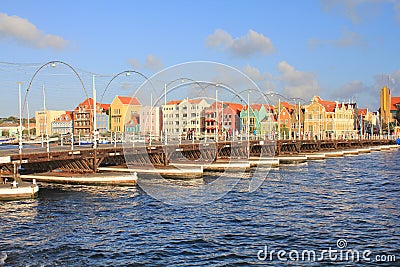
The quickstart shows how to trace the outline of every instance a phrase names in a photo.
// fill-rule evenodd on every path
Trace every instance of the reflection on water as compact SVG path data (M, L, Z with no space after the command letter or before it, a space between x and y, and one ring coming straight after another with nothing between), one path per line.
M271 249L295 249L304 250L336 248L337 238L346 238L349 248L362 250L369 249L375 254L382 253L399 255L400 191L399 177L400 166L396 165L400 151L365 154L354 157L334 158L302 165L286 166L270 171L261 187L251 194L248 189L251 178L241 179L234 189L221 199L207 205L190 207L174 206L161 203L146 194L138 187L100 187L47 185L41 188L39 199L13 202L0 202L0 250L8 253L7 266L122 266L126 265L173 266L210 266L264 264L257 259L257 252L266 245ZM211 173L207 177L190 181L172 180L188 188L200 187L216 180L218 173ZM279 262L275 260L268 265L275 266L326 266L330 263ZM363 266L367 264L346 262L336 266ZM396 266L392 263L385 266Z

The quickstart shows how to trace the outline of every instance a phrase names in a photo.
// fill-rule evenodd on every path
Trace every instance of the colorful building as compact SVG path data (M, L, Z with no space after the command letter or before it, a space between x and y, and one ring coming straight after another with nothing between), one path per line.
M66 113L66 111L62 110L46 110L44 111L36 111L35 113L36 127L36 135L39 136L44 136L49 135L49 137L52 133L52 122L57 118Z
M354 138L356 133L354 116L355 112L355 103L342 103L331 101L322 100L319 96L314 96L310 105L305 107L304 129L306 138L314 138L318 139L333 138L335 139L340 138Z
M217 127L218 122L218 129L219 139L226 139L234 135L241 130L241 126L240 113L243 107L241 104L226 102L218 102L218 109L215 101L212 105L205 109L205 136L211 139L215 139L216 135Z
M195 138L200 138L204 132L205 128L205 123L204 112L206 108L210 106L204 99L191 99L185 98L187 99L175 101L170 101L165 105L162 106L163 112L163 122L166 132L168 139L178 139L185 138L188 136Z
M60 134L58 135L73 133L73 112L71 111L67 111L66 113L61 115L53 121L52 122L52 130L51 135Z
M381 89L380 94L380 116L381 124L384 123L388 123L392 121L392 116L390 112L392 103L391 91L390 90L388 87L385 86Z
M270 114L273 114L274 110L274 106L270 105L262 104L252 104L251 103L249 111L248 109L248 105L244 106L241 112L240 111L241 126L242 124L241 134L245 134L249 133L254 136L260 136L261 132L260 122L261 123L266 118L270 116Z
M141 104L137 98L124 96L116 96L111 104L111 131L117 133L129 132L132 133L138 133L140 129L140 114Z
M140 133L141 135L152 136L152 138L159 139L161 135L162 125L162 112L160 107L144 106L142 108L140 112Z
M73 116L74 134L78 136L78 134L83 136L92 134L93 126L94 102L92 98L88 98L82 102L75 108L73 112ZM105 133L108 131L109 119L109 114L110 104L104 104L96 103L96 129L101 133Z

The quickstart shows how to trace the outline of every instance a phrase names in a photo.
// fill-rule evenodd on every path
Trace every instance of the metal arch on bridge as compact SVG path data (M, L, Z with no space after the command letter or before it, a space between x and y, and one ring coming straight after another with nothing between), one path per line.
M100 103L102 103L104 96L109 87L114 79L115 79L119 76L123 74L131 75L130 74L130 73L134 73L139 75L144 78L144 79L150 83L154 91L155 89L150 79L145 75L137 71L133 70L126 70L118 73L113 76L106 86L102 94L100 99ZM135 93L136 95L136 92Z
M56 63L62 64L70 68L75 74L79 80L85 93L87 99L88 98L89 98L87 91L83 82L80 76L76 70L69 64L65 62L57 60L53 60L55 61L50 61L46 63L39 67L32 77L27 88L25 96L23 108L24 106L25 108L28 95L29 92L33 81L37 75L42 69L48 65L55 66Z

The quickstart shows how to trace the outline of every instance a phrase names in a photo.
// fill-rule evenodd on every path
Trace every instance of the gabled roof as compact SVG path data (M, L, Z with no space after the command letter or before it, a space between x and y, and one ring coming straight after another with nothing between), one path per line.
M76 107L75 110L78 110L80 106L81 107L84 107L88 109L93 109L93 102L94 104L93 98L87 98ZM108 110L110 108L110 104L101 104L97 102L97 106L99 106L104 110Z
M63 114L56 118L55 118L53 122L68 122L72 121L72 113L66 112L68 113Z
M366 108L362 108L364 109L358 109L358 116L363 115L361 116L366 116L368 109Z
M127 105L141 105L141 104L137 98L133 97L121 96L117 96L117 97L120 101L122 104Z
M263 105L264 107L265 108L267 112L268 111L270 110L272 112L274 110L274 106L265 104L251 104L250 106L251 110L258 111L260 110ZM248 109L248 105L244 105L242 110L246 110Z
M392 97L391 100L391 105L390 110L394 111L397 110L396 104L400 104L400 97Z
M285 107L289 112L291 112L296 109L295 105L293 105L287 102L280 102L281 106Z
M178 105L183 101L181 100L172 100L166 103L168 105Z
M198 104L204 99L190 99L187 101L191 104Z
M324 107L327 112L334 112L336 107L336 106L341 107L341 104L338 103L334 101L329 101L323 100L318 96L314 96L314 97L320 105L324 106Z

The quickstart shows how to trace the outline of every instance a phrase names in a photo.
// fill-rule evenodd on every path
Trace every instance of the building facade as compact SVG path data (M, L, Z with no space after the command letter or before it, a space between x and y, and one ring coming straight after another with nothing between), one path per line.
M242 135L247 135L248 133L252 136L261 136L261 122L271 115L274 111L274 106L270 105L262 104L251 104L248 111L248 105L244 106L240 113L241 125L242 125L241 130Z
M60 135L73 133L73 112L71 111L67 111L66 113L61 115L52 122L52 135L58 134Z
M218 128L218 133L219 139L223 139L225 140L236 134L240 131L241 127L240 113L243 107L241 104L226 102L218 102L218 110L216 102L204 110L205 118L205 136L210 139L215 139L217 135L216 134Z
M73 116L74 134L77 135L91 135L94 129L93 130L94 117L93 119L94 109L94 102L92 98L89 98L82 102L75 108L73 112ZM110 104L102 104L96 103L96 128L99 132L103 134L108 131L109 119L109 115Z
M130 97L124 96L116 96L111 104L111 131L117 133L122 133L126 132L133 133L138 133L140 128L140 113L141 105L138 99Z
M322 100L319 96L314 96L310 105L305 107L304 124L305 138L313 139L317 139L334 138L332 139L354 138L356 133L354 116L355 112L355 104L348 103L348 104Z
M141 135L150 136L150 135L155 139L160 139L162 128L162 109L159 107L145 106L141 108L140 115L140 133Z
M205 117L204 113L205 109L211 106L203 99L187 99L176 101L170 101L165 105L162 106L163 112L163 123L165 128L164 135L166 131L168 139L180 139L185 138L190 135L192 139L193 138L201 138L205 130Z
M49 135L49 137L52 133L52 122L57 118L66 113L66 111L60 110L46 110L44 111L36 111L35 113L36 127L36 135L39 136L44 136Z

